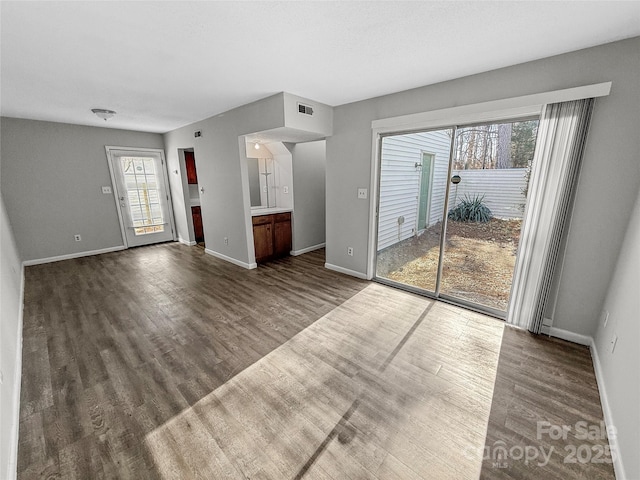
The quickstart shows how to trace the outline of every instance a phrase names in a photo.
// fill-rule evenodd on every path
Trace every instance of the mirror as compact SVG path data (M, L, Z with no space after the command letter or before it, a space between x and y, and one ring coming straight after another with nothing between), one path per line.
M275 197L269 194L274 184L274 180L272 159L256 158L248 158L248 171L250 198L251 208L266 208L275 206Z
M261 206L260 190L259 159L248 158L248 176L249 180L250 200L251 207Z

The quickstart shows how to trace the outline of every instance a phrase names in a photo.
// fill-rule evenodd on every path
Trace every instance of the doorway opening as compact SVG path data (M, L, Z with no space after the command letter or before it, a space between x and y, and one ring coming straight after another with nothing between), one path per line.
M200 191L200 186L198 182L195 154L193 148L183 150L189 198L190 214L192 220L194 240L198 246L205 248L205 241L203 224L202 219Z
M374 276L376 280L423 294L449 301L502 318L506 317L518 248L538 125L538 118L526 118L521 120L454 126L435 130L387 134L381 137L379 182L377 242Z

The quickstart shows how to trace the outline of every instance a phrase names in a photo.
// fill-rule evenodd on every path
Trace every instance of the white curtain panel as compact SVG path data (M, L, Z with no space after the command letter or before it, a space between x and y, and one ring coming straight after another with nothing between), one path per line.
M576 181L586 138L594 100L592 98L546 105L541 116L529 187L529 194L521 233L520 248L514 274L510 304L507 315L507 323L540 334L545 306L550 293L553 276L560 248L561 238L568 215L572 191Z

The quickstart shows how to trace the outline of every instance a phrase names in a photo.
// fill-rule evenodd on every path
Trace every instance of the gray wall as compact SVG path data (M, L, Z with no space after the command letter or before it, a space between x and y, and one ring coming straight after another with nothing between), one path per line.
M568 235L563 275L558 281L558 298L554 321L554 327L585 335L594 335L598 315L615 263L640 183L638 164L640 112L640 63L639 58L640 37L570 53L334 108L334 135L327 139L327 263L362 273L366 273L368 240L369 202L356 199L357 187L369 187L371 171L372 120L608 81L613 81L611 96L597 99L576 198L571 229ZM347 256L347 246L354 246L354 257Z
M21 322L21 294L22 268L11 226L6 211L4 201L0 194L0 353L0 371L3 377L3 382L0 386L0 478L10 479L15 477L16 471L15 456L17 445L17 432L19 400L18 392L21 375L18 358L22 334L20 330Z
M627 476L619 478L640 479L640 437L637 432L640 425L640 374L637 369L640 364L640 351L637 346L640 338L640 195L639 193L632 216L603 307L610 313L606 328L604 324L604 316L600 319L595 341L602 371L601 386L606 390L612 415L612 424L616 427L621 456ZM615 352L611 353L611 341L614 334L618 337Z
M104 145L153 148L163 148L162 136L157 134L8 118L2 118L0 127L2 166L1 185L8 213L22 259L33 260L102 249L124 245L113 196L102 194L101 186L112 185ZM82 236L82 242L75 242L73 236L76 232Z
M285 121L284 125L289 128L307 132L315 132L320 134L324 137L331 135L333 126L333 116L332 107L318 102L309 100L283 91L282 98ZM313 107L313 115L300 114L298 110L298 102Z
M200 197L206 248L245 264L249 264L249 251L250 207L247 167L247 161L240 161L240 153L245 158L245 142L241 135L284 126L283 94L278 94L164 134L168 167L178 235L185 240L191 237L185 204L179 200L184 197L182 178L173 172L181 169L177 150L193 147L196 160L199 186L205 190ZM193 138L196 130L202 130L202 137ZM229 239L228 245L224 245L224 236Z
M293 162L294 221L293 219L293 251L296 252L325 243L325 181L326 159L326 140L312 142L300 143L291 146Z

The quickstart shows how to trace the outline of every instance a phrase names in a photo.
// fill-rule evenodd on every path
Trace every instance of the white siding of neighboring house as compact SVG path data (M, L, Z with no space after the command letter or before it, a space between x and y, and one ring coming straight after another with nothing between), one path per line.
M416 163L422 164L422 153L435 154L432 177L431 196L428 219L428 226L433 225L442 219L447 178L450 142L450 138L446 130L435 131L385 137L383 141L381 164L378 236L378 251L416 235L421 175L421 168L416 168ZM500 218L522 218L523 212L520 207L525 199L522 193L525 183L525 169L464 170L456 172L463 178L457 189L452 185L449 198L449 208L453 207L467 194L472 197L476 195L484 195L484 201L491 210L494 216ZM404 216L404 223L400 226L397 219Z
M450 139L447 131L434 131L386 137L383 140L380 183L380 205L378 231L378 251L416 234L417 225L418 201L420 191L421 169L415 167L416 162L421 164L423 152L435 155L429 220L429 226L442 219L449 157ZM404 216L404 223L399 227L397 219Z

